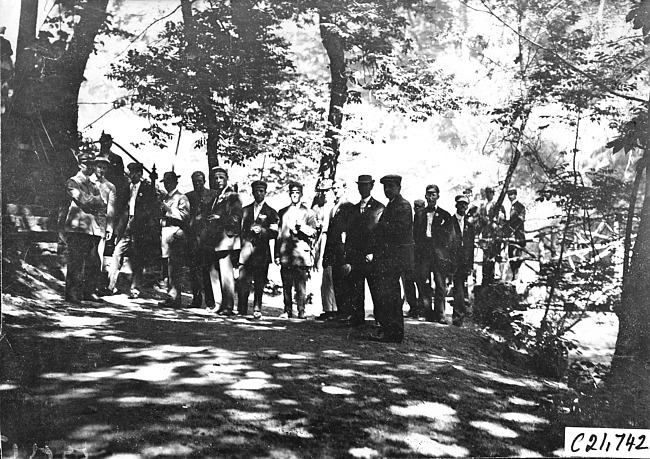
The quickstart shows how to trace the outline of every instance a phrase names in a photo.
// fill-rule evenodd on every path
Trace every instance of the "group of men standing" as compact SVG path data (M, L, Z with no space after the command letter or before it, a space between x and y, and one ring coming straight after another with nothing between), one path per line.
M436 185L427 186L425 192L426 203L413 213L410 203L401 196L401 176L387 175L380 179L388 203L384 205L371 196L375 181L370 175L360 175L356 181L361 200L354 205L342 197L345 186L343 182L321 181L319 190L334 190L334 203L319 213L302 203L303 186L297 182L288 183L290 204L278 212L266 203L267 183L259 179L250 184L254 201L244 208L237 190L228 184L228 171L220 166L209 171L217 187L208 190L205 175L199 171L192 173L193 190L185 195L177 190L179 175L171 171L163 175L164 194L143 179L143 166L139 163L128 164L128 190L120 206L115 187L105 177L110 162L106 157L83 154L79 157L80 171L66 183L70 201L65 225L69 254L66 294L67 301L101 301L97 293L116 293L118 277L124 257L128 251L133 274L128 297L137 299L141 294L143 268L149 261L162 255L162 269L167 298L159 304L169 307L181 307L180 285L183 263L189 264L194 307L207 307L226 317L233 314L236 301L239 315L249 314L248 299L253 288L253 319L262 318L262 299L271 261L280 266L285 318L293 317L294 290L298 318L305 318L306 284L319 256L323 267L323 314L316 319L345 321L351 327L365 323L365 283L369 287L379 331L371 339L388 342L402 342L404 335L402 287L414 282L419 292L408 315L444 324L446 281L451 275L454 287L453 325L462 326L465 315L465 282L473 266L475 234L490 230L477 227L476 220L468 215L469 199L464 195L456 196L456 213L452 215L437 205L440 192ZM106 288L100 286L100 243L114 238L116 242ZM525 210L512 205L522 228ZM216 310L215 291L221 292L220 306ZM479 212L493 212L487 207Z

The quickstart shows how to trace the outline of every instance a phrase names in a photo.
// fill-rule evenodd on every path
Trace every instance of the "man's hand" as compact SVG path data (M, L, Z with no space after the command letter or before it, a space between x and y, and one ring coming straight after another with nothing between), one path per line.
M280 265L280 258L278 257L277 256L274 260L274 261L276 265Z
M374 255L372 254L367 254L365 258L366 262L369 263L373 261Z
M107 230L105 234L105 239L106 241L110 241L112 239L112 235L111 231L109 231Z
M251 231L256 234L260 234L261 232L261 227L258 225L252 225L251 227Z
M352 270L352 266L349 264L345 264L342 266L342 270L344 275L348 275L351 271Z

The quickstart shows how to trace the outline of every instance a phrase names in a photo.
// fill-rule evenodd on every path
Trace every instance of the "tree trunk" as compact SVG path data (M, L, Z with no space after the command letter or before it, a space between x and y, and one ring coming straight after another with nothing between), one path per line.
M319 177L335 179L340 151L340 135L343 118L343 108L347 99L347 73L345 59L345 40L342 36L339 29L329 15L321 13L320 18L320 31L322 42L328 54L331 77L329 114L328 115L328 128L325 135L325 141L319 168Z
M646 169L645 189L640 221L628 275L622 290L621 306L617 313L619 320L619 331L608 384L609 389L613 397L623 425L614 425L610 427L627 427L646 428L650 427L650 358L650 294L648 290L650 283L650 180ZM650 161L650 155L646 153L642 161Z
M38 11L38 0L21 0L19 26L16 49L16 68L17 78L20 79L25 70L24 66L28 61L25 57L25 53L31 52L30 48L34 43L36 39L36 35Z
M202 111L208 119L208 127L206 135L206 152L208 164L208 184L211 189L217 189L216 181L210 172L212 168L220 165L218 152L219 138L219 127L214 110L211 104L212 97L211 94L205 93L200 96ZM197 24L192 12L191 0L181 0L181 7L184 25L186 45L185 50L185 58L191 61L195 59L199 50L197 38Z
M70 42L63 48L60 41L44 51L52 54L48 56L32 47L35 37L33 10L21 11L21 25L27 28L19 31L20 45L17 50L15 93L3 124L2 181L6 186L4 192L7 202L41 205L52 212L66 200L64 186L65 180L77 171L76 153L79 146L78 119L78 97L88 59L94 48L94 40L107 15L106 10L109 0L98 0L77 10L80 18ZM44 41L39 41L39 47L47 46ZM33 7L30 0L22 4Z

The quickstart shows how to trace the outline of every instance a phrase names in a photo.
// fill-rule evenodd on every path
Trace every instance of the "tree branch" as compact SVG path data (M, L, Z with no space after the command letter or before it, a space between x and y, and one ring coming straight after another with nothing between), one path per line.
M467 0L461 0L461 2L474 11L483 12L492 16L510 30L521 38L537 48L550 53L558 59L562 63L570 69L586 78L604 91L618 97L631 101L645 104L646 100L630 95L619 92L611 88L597 78L580 69L571 63L555 51L540 44L515 29L493 11L488 4L484 0L480 0L481 4L487 9L485 10L478 9L472 7L467 4Z

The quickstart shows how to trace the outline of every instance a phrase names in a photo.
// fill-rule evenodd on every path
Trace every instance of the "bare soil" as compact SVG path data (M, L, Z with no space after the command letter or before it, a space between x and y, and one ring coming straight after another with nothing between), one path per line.
M51 293L39 299L3 294L0 392L3 457L12 457L12 445L16 444L18 457L30 457L34 447L49 448L54 457L63 457L64 451L78 450L67 456L116 458L161 457L313 458L551 456L563 448L564 404L575 396L565 385L535 376L506 359L472 323L460 328L407 319L405 342L394 346L365 340L373 324L353 329L337 323L308 320L281 320L281 296L265 296L264 319L221 318L201 309L162 309L151 299L128 300L125 295L109 296L104 304L71 305ZM312 316L319 312L313 304L308 311ZM47 457L46 451L38 451L36 457Z

